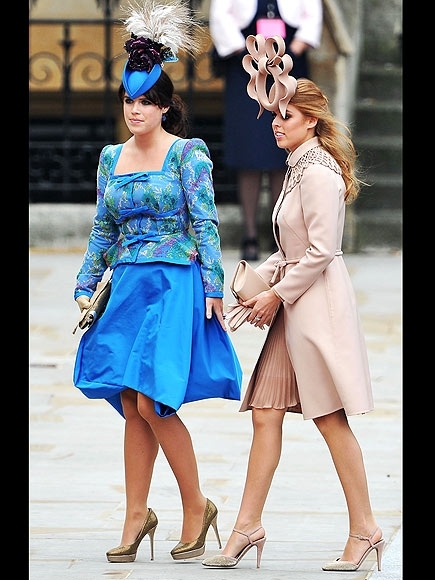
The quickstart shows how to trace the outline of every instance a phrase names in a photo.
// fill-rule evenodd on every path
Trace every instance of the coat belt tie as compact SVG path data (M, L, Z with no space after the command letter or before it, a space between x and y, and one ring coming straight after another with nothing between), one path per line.
M273 285L277 280L281 280L285 274L285 269L287 265L293 264L297 264L303 258L293 258L295 259L285 260L287 259L278 260L275 264L275 271L271 279L270 284ZM344 255L343 254L342 250L336 250L335 255L336 256Z

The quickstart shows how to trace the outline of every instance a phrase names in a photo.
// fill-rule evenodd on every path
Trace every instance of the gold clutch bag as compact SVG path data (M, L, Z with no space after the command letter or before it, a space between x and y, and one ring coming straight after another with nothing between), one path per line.
M112 280L113 279L109 278L107 280L98 283L95 291L90 300L90 307L87 309L81 312L79 320L73 331L73 335L79 327L83 330L88 328L101 316L105 309L110 296Z

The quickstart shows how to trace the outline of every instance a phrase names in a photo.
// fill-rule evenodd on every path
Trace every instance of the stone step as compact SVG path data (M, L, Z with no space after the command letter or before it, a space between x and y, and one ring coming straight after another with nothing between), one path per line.
M360 65L359 71L358 94L358 98L363 101L367 99L373 102L393 101L402 102L402 87L403 71L401 66L397 64L387 63L383 65L378 63L365 62Z
M379 241L385 238L385 243L390 244L390 239L399 244L401 240L402 178L402 158L403 150L402 127L402 66L389 63L383 65L366 62L360 66L358 97L355 109L355 118L353 129L353 138L358 155L358 163L362 173L361 178L369 185L362 188L360 195L353 206L358 219L356 245L366 246L371 238ZM387 220L383 229L380 223L382 219Z
M358 211L355 219L354 234L352 238L353 246L352 251L356 253L365 251L385 249L394 250L401 250L403 245L402 215L402 211L398 209L395 210L389 209L382 210L376 209L371 211Z
M402 210L402 196L403 186L401 176L389 174L385 175L376 174L378 175L369 175L365 177L366 183L370 184L361 188L360 195L354 203L357 211L369 209L374 210L378 209L383 210L390 208L393 210Z
M367 136L363 137L357 135L353 138L358 155L358 163L361 169L369 174L390 173L397 175L402 175L402 158L403 148L401 136Z
M358 101L355 108L355 119L353 125L353 132L363 137L372 136L398 136L402 134L403 127L402 118L402 104L398 101L393 101L373 102L367 99Z

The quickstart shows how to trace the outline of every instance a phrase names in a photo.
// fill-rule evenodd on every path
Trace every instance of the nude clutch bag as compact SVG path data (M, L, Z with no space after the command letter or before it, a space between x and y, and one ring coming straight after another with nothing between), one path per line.
M241 260L237 265L230 284L230 288L235 298L245 301L262 292L270 289L270 287L258 273L245 260Z
M245 260L241 260L237 265L230 283L230 289L236 299L245 301L262 292L270 289L269 285L261 277ZM232 331L237 330L246 320L252 309L237 303L238 304L229 304L226 318L228 327Z

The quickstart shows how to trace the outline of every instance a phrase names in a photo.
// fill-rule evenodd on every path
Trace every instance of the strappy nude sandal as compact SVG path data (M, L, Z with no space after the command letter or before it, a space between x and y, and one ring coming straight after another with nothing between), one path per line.
M376 550L377 564L378 571L381 571L381 562L383 550L386 541L382 538L374 544L372 540L374 536L379 529L379 526L372 534L369 538L358 534L349 534L350 537L353 537L363 541L368 541L370 545L361 557L358 563L342 560L339 558L334 561L326 563L321 569L325 571L354 571L358 570L364 560L372 550Z
M232 530L246 537L249 543L234 557L227 556L222 554L215 555L202 561L203 566L218 568L230 568L235 567L247 552L254 546L257 548L257 568L260 568L260 563L263 549L266 539L265 535L261 538L254 541L251 540L251 536L261 529L263 528L261 526L249 534L240 531L236 529Z

